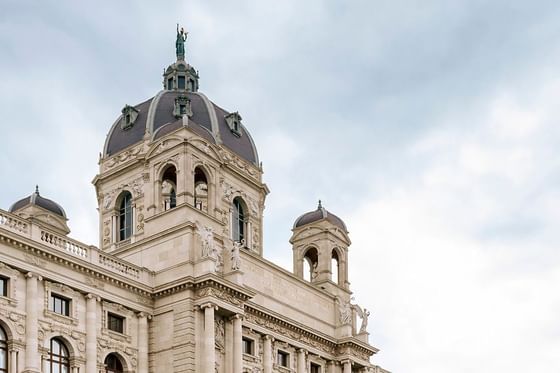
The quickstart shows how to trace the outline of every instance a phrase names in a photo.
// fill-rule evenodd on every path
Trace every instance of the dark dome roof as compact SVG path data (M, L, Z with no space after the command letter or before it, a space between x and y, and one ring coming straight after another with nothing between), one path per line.
M325 219L334 225L342 229L347 233L347 229L345 223L337 216L333 214L327 210L322 206L320 201L317 209L306 213L297 218L295 222L293 227L294 229L305 225Z
M66 219L66 215L64 209L57 203L49 199L40 196L39 191L37 186L35 192L31 195L16 202L10 207L9 212L14 212L23 208L31 204L38 206L42 208L60 216Z
M108 134L104 149L104 155L110 156L132 145L142 141L145 133L149 133L155 139L180 127L181 119L177 120L174 114L175 99L180 96L187 96L191 103L192 115L188 117L188 126L194 132L214 143L221 144L230 149L244 159L256 165L259 163L257 151L251 136L243 125L240 126L240 136L233 133L227 123L225 118L229 113L213 103L202 93L172 90L162 90L154 97L133 107L137 110L138 115L131 128L124 129L119 125L122 115L116 121Z

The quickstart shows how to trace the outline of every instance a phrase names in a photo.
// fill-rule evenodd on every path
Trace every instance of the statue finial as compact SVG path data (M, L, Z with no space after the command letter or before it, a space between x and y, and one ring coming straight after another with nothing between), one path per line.
M37 194L39 194L39 189L38 185L36 185L35 192Z
M318 209L322 209L322 203L320 199L319 198L318 205Z
M179 29L179 25L177 22L177 29L176 48L176 52L177 60L184 60L185 56L185 47L184 45L187 38L188 32L185 32L183 28Z

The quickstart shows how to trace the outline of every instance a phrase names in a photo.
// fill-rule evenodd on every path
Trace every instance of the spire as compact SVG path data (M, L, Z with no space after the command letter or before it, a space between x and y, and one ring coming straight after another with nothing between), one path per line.
M317 209L319 210L323 208L322 205L322 203L320 199L319 198L318 204L318 208Z
M35 190L35 194L39 195L39 188L37 183Z

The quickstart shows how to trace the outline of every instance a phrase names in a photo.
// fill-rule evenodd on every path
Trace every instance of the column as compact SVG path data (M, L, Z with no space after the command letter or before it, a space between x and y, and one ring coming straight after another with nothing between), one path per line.
M97 305L98 297L92 294L88 294L86 297L86 373L96 373L97 363Z
M272 337L269 335L265 335L263 339L263 364L264 372L262 373L272 373L272 368L273 364L272 357L273 359L272 348Z
M331 360L327 364L327 373L335 373L335 362Z
M297 352L297 373L306 373L306 351L303 349L298 349Z
M238 314L233 316L233 373L242 373L242 364L243 366L242 359L242 316Z
M233 322L229 321L225 323L225 373L233 373Z
M351 370L351 364L350 360L346 360L342 362L343 364L343 373L352 373Z
M26 321L25 340L26 344L25 355L25 371L34 372L39 372L40 370L38 363L39 352L38 351L38 302L43 301L37 297L37 287L41 277L30 272L26 276Z
M17 373L17 350L13 349L11 350L10 351L10 359L9 361L10 365L9 372L12 373Z
M217 307L210 303L201 306L204 310L204 336L203 369L203 373L215 373L215 331L214 326L215 322L214 315L215 310Z
M148 315L142 312L137 315L138 317L138 364L137 373L148 373Z
M112 227L111 234L111 243L113 244L117 242L118 236L117 217L117 216L113 214L111 217L111 223Z

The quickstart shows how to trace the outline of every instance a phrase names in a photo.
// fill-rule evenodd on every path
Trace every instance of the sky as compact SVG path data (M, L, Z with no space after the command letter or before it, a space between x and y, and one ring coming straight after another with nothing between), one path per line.
M186 59L200 71L200 90L224 109L240 112L255 141L271 192L266 201L264 241L265 257L289 269L291 265L290 229L297 216L316 208L317 200L347 223L351 239L349 272L356 302L371 310L370 342L381 350L371 361L395 373L481 373L519 371L546 373L560 372L560 189L560 123L560 1L484 0L255 1L81 2L63 0L31 1L0 1L0 208L6 210L15 201L30 194L38 183L42 195L58 202L66 209L73 238L97 245L97 205L92 180L98 171L97 161L108 130L125 104L138 104L161 90L161 71L174 60L175 24L179 21L189 32Z

